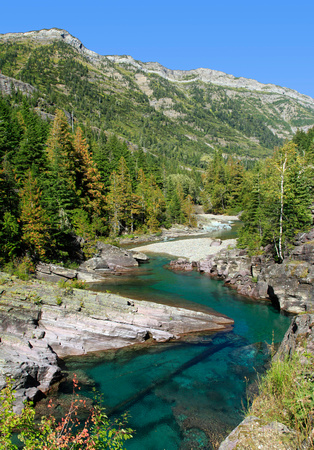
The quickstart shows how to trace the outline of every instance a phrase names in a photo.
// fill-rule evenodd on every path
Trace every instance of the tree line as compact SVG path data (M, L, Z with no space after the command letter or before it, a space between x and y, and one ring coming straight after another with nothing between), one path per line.
M158 159L144 153L142 149L131 151L126 142L120 140L113 134L106 134L85 125L71 127L65 111L57 110L51 123L43 119L33 110L25 97L19 107L11 97L0 97L0 237L2 262L26 255L35 260L63 261L77 259L82 242L86 251L91 243L98 238L136 232L156 232L162 226L170 227L173 222L193 225L192 205L196 197L196 186L193 179L183 174L169 174L165 166L160 165Z
M249 248L251 252L258 253L267 245L271 245L274 250L274 254L278 262L282 261L291 241L296 233L307 229L313 225L311 210L313 206L314 171L314 127L306 133L300 129L291 141L286 143L281 147L275 148L272 155L264 160L256 161L253 167L249 170L245 170L240 160L235 160L231 158L225 159L220 151L215 152L213 158L208 162L206 171L203 177L204 189L202 193L203 204L211 211L216 213L237 212L242 211L241 218L243 225L239 232L238 246Z

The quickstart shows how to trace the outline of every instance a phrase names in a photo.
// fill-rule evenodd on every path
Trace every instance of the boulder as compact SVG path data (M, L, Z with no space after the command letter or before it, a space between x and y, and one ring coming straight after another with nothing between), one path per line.
M41 262L36 266L36 277L41 280L54 282L63 281L69 281L77 278L77 271L75 270L69 269L59 265L48 264Z
M174 270L183 271L192 271L196 265L196 264L184 258L177 258L179 259L170 261L170 269Z
M80 265L79 270L82 270L86 272L92 272L97 271L102 273L127 271L138 266L138 262L131 252L128 251L109 244L106 244L101 242L97 242L96 249L97 247L97 255Z
M264 268L260 273L259 280L268 284L268 296L274 305L279 309L295 314L314 309L314 292L313 288L314 278L314 265L302 260L288 259L290 260L284 260L282 264L273 264Z
M249 416L244 419L220 445L219 450L247 449L254 450L262 449L263 450L295 450L298 446L298 441L296 433L283 424L276 422L272 422L268 424L264 424L262 420L254 416Z
M149 257L145 254L141 252L136 251L132 250L134 251L129 251L129 252L137 261L141 263L150 261L149 260Z

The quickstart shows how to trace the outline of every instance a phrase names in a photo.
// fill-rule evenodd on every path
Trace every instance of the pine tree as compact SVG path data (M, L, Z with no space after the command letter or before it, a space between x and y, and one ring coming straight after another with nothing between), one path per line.
M112 233L115 235L119 234L123 228L129 227L133 227L133 218L131 213L133 197L132 190L131 180L128 168L126 164L125 159L121 156L118 167L117 172L115 171L111 174L110 181L109 192L107 196L107 206L109 213Z
M45 169L47 165L46 162L46 156L44 152L44 147L47 136L47 126L34 111L30 111L28 103L24 99L22 109L18 114L18 119L23 132L20 143L13 157L15 174L16 173L19 179L23 180L29 169L31 169L37 175Z
M192 197L189 195L188 194L183 203L183 211L185 218L185 222L188 226L193 227L195 227L197 223L196 222L194 211L194 205Z
M163 217L165 209L165 199L162 191L157 184L155 179L153 175L151 175L148 181L148 187L147 210L147 224L150 230L154 232L158 230L162 221L164 217Z
M20 229L18 221L19 215L19 201L17 185L13 173L7 160L4 160L3 165L0 171L0 240L1 252L5 260L10 259L17 255L20 247Z
M25 179L23 187L19 193L21 201L20 205L21 209L20 219L21 221L22 234L21 238L26 248L26 250L30 252L32 257L43 259L45 258L47 251L47 247L51 246L52 244L49 228L48 216L41 206L40 201L41 194L36 180L30 170Z
M76 190L76 158L70 130L65 114L61 110L57 110L52 128L49 135L47 143L48 174L45 180L45 188L44 197L46 208L57 227L64 230L70 228L70 219L71 213L75 208L79 207L79 200Z
M8 99L6 99L0 95L0 159L6 156L8 160L12 161L12 158L18 146L23 132L14 114L13 110L10 106Z
M82 207L88 212L91 217L94 215L99 216L103 214L104 202L105 201L103 193L104 187L102 183L100 174L93 161L89 152L89 149L80 127L78 127L75 134L74 141L75 171L75 177L76 191L80 199Z

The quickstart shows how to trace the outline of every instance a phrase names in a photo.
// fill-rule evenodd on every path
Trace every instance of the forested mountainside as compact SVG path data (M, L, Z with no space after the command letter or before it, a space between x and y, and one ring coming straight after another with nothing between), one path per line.
M0 87L7 90L19 80L27 84L20 84L19 89L27 91L32 97L34 106L43 113L54 114L56 106L73 115L74 121L88 124L102 131L110 131L155 154L187 166L202 167L202 157L220 148L224 153L250 158L268 157L275 146L279 146L287 139L291 139L297 128L308 127L314 124L314 100L289 89L271 85L264 85L253 80L249 80L206 69L187 71L171 71L156 63L143 63L128 56L101 56L85 48L81 42L64 30L52 29L26 33L13 33L0 36L0 69L3 76L14 78L9 80L2 77Z
M93 253L96 239L128 233L155 232L174 223L194 226L193 203L201 203L208 212L220 213L244 211L239 243L255 252L270 243L278 260L282 260L288 243L296 232L312 225L314 142L314 100L288 89L247 80L204 69L187 72L170 71L155 63L139 63L130 57L100 56L84 48L80 42L64 31L54 29L37 32L4 35L0 37L0 209L0 262L7 263L26 255L31 261L46 260L67 262L84 258ZM298 124L308 131L298 130L290 142L286 141Z

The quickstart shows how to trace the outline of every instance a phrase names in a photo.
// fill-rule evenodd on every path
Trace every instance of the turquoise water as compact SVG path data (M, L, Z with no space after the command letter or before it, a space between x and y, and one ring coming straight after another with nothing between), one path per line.
M108 290L132 297L192 307L203 310L210 308L234 319L235 323L232 331L191 337L184 340L144 347L123 349L105 354L99 359L80 359L68 364L69 369L81 370L96 383L96 387L103 393L103 400L109 414L118 415L125 411L130 413L129 425L137 431L133 440L127 442L127 450L174 450L213 449L243 418L243 407L246 403L246 386L263 370L269 354L265 343L280 342L289 325L291 319L277 312L268 302L255 302L238 295L220 283L196 272L186 273L173 273L165 267L170 260L158 255L140 268L138 274L131 277L118 277L104 286L93 286L99 290Z

